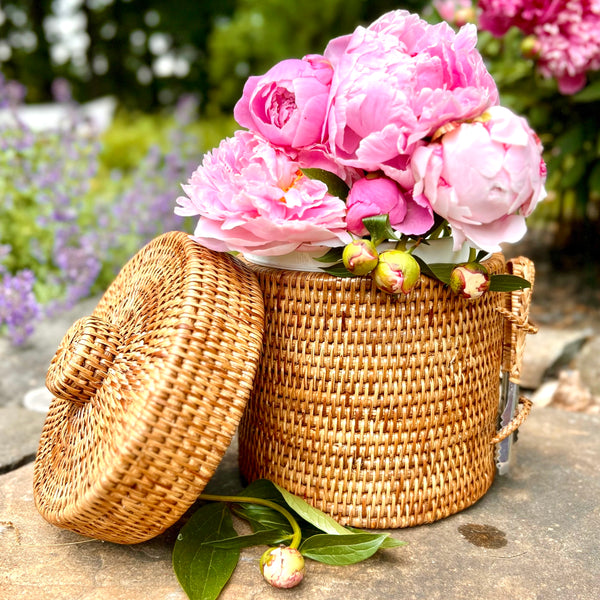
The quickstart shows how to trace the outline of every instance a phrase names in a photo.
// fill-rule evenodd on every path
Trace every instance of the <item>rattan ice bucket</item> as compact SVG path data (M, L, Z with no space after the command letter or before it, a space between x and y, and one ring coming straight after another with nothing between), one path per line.
M477 501L489 488L495 475L494 445L510 434L526 416L530 404L525 401L516 420L497 434L500 370L514 367L503 360L514 360L514 346L526 324L506 304L515 293L488 293L474 302L457 297L442 284L426 277L408 296L393 297L376 290L369 278L338 278L324 274L252 266L262 287L265 309L265 334L262 359L239 430L240 468L245 479L269 478L347 525L370 528L396 528L428 523L460 511ZM505 273L505 260L499 253L486 261L491 273Z

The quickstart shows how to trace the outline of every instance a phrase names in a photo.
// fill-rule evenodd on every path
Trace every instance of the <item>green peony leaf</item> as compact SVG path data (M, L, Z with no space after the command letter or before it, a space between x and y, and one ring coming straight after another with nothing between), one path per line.
M363 218L362 221L369 233L372 241L377 245L383 241L389 239L394 240L398 239L391 226L389 216L390 215L379 215Z
M421 269L422 274L440 281L448 285L450 281L450 276L453 270L456 265L452 263L432 263L428 264L420 258L413 255L417 261Z
M300 547L300 552L306 557L324 563L334 565L348 565L360 562L370 557L380 548L390 535L386 533L348 533L344 535L318 535L308 538Z
M254 532L277 529L281 532L288 534L292 534L292 529L288 521L282 514L271 508L255 504L241 504L232 506L232 510L235 515L249 522L251 527Z
M310 505L302 499L292 494L276 484L273 484L280 493L287 504L291 509L308 522L316 527L320 530L333 535L344 535L348 534L348 530L328 515Z
M356 275L347 270L343 263L341 262L334 265L327 267L321 267L320 269L325 272L331 275L338 277L352 277Z
M388 549L400 547L407 545L407 542L395 539L395 538L388 534L380 546L380 549Z
M525 279L515 275L503 274L495 274L490 276L490 291L501 292L509 292L523 289L531 287L531 283Z
M349 191L349 187L343 180L333 173L322 169L314 168L303 168L302 171L307 177L321 181L326 184L330 194L344 200L347 198Z
M329 250L326 254L320 257L313 259L319 262L329 263L341 261L343 253L344 247L334 247Z
M236 533L232 523L231 514L226 504L220 502L207 504L196 511L180 532L174 546L172 557L174 571L181 586L191 600L216 600L237 565L240 552L238 548L223 549L205 545L205 542L234 537Z
M266 530L266 529L248 535L244 535L204 542L201 546L210 546L221 549L240 549L260 545L275 545L291 539L291 533L281 532L281 529L274 529Z

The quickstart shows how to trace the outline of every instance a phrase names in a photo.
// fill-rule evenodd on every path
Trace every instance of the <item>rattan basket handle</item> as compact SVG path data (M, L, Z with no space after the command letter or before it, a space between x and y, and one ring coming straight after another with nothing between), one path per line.
M46 385L49 391L55 396L78 404L82 404L90 400L100 386L119 350L120 342L120 333L114 325L94 316L88 316L80 319L73 324L64 337L50 365L46 379Z
M503 354L503 370L509 373L510 381L519 384L526 339L527 334L536 333L538 328L529 321L529 314L535 275L534 263L526 257L518 257L507 261L507 272L525 278L531 283L531 287L506 294L506 306L498 309L506 319Z
M520 427L527 418L533 405L532 401L528 398L522 395L519 399L519 408L512 420L504 427L490 440L490 444L496 444L505 439Z

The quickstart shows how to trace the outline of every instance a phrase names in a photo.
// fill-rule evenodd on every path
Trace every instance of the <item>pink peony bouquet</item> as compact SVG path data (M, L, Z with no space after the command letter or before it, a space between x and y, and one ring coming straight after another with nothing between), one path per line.
M282 61L263 75L249 77L233 113L238 123L248 131L239 131L208 153L187 184L175 210L180 215L199 217L193 237L210 249L273 257L297 251L322 251L330 259L342 261L343 247L360 239L369 243L369 259L380 243L392 241L398 246L392 251L410 254L414 248L440 236L452 236L455 251L465 244L484 253L499 251L501 243L518 241L526 232L525 219L545 196L545 172L541 144L524 119L499 106L498 91L476 47L476 26L467 23L457 33L446 23L432 25L413 14L399 9L384 15L368 27L357 27L354 33L331 40L322 54ZM382 264L403 264L396 276L401 278L415 266L402 259L387 260L383 255ZM406 293L406 280L398 285Z

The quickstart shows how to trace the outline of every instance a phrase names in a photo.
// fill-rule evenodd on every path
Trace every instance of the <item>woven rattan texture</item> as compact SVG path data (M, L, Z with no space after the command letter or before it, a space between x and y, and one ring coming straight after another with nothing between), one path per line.
M34 493L38 510L49 522L89 536L120 543L133 543L152 538L174 523L196 499L216 469L237 427L251 389L262 346L263 314L262 295L255 277L236 259L204 249L182 233L169 233L154 240L125 265L90 317L76 323L66 335L48 373L47 385L55 394L43 431L34 470Z
M466 508L480 498L491 485L495 472L493 438L496 432L504 319L497 308L503 306L502 294L489 293L474 302L459 298L441 284L425 277L409 296L395 298L375 290L368 278L337 278L318 273L306 273L254 267L263 291L265 307L265 338L263 354L250 400L240 426L240 469L248 480L267 477L348 525L371 528L396 528L431 522ZM503 256L494 255L486 264L494 274L505 271Z

